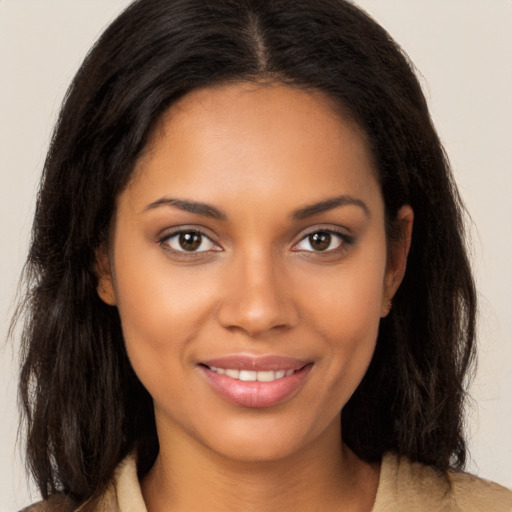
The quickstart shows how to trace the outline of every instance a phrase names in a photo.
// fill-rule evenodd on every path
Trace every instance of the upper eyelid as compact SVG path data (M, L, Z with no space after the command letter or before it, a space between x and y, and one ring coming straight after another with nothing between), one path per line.
M354 244L355 239L354 235L346 233L344 229L340 227L337 229L331 226L329 227L316 226L306 230L302 232L299 237L292 245L291 250L293 251L299 244L305 240L310 236L316 233L322 232L331 234L338 237L341 241L341 248L345 249L349 246ZM323 253L319 251L318 254L322 254L327 255L341 249L334 249L327 251L323 252Z
M215 241L216 237L214 233L207 229L201 226L193 225L177 226L172 228L168 228L161 230L157 237L158 241L161 242L181 233L194 232L198 233L210 239L213 243L219 243Z
M156 243L161 246L167 251L171 251L180 256L194 257L198 257L207 253L214 252L221 252L225 250L221 245L215 238L215 237L205 232L205 229L197 226L179 226L179 227L162 230L161 234L157 235ZM195 232L206 238L218 249L213 251L208 250L202 251L183 251L172 248L169 242L172 238L186 232Z
M217 235L209 229L199 225L189 224L163 229L157 236L157 242L162 243L174 236L179 235L177 234L193 231L205 236L215 244L221 246L220 242ZM293 246L314 233L321 232L327 232L340 237L347 241L352 241L354 237L348 228L340 226L335 226L323 224L312 226L303 229L293 237L292 247Z
M209 236L203 232L205 231L195 228L184 228L180 227L164 234L157 239L157 244L166 252L173 255L173 257L181 260L185 259L186 260L201 259L210 256L214 253L222 252L224 251L223 247ZM208 239L209 241L215 248L198 251L198 250L189 251L176 249L172 247L170 240L175 237L183 233L187 233L188 232L195 232Z
M302 230L296 238L298 242L309 236L316 233L321 232L326 232L332 234L337 235L343 238L348 238L352 240L353 236L347 228L325 225L318 225Z

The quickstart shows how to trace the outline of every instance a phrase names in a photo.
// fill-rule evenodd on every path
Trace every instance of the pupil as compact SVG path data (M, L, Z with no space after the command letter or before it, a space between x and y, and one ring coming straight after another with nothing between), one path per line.
M329 246L331 241L331 235L326 232L319 232L313 234L309 236L309 240L312 248L318 251L322 251L326 250Z
M181 233L179 237L179 243L182 248L187 251L194 251L200 246L201 242L201 234L194 232L188 232L186 233Z

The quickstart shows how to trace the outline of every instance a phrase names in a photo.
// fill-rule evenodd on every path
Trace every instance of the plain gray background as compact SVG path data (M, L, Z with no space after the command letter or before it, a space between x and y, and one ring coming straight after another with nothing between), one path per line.
M472 218L473 257L480 297L479 346L480 359L477 376L471 389L474 402L468 412L467 421L472 459L467 469L512 487L512 263L512 0L357 0L357 4L374 16L405 49L417 67L439 132L452 162L461 192ZM26 252L37 184L52 128L67 86L89 48L105 27L129 1L125 0L0 0L0 337L5 340L18 278ZM37 494L30 494L16 442L17 417L15 407L17 362L11 345L0 346L0 511L15 510L37 498Z

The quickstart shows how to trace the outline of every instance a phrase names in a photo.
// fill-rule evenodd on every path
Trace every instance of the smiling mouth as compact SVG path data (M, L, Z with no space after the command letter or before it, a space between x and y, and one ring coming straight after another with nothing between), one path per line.
M303 361L280 358L253 359L241 357L232 357L216 361L217 366L211 362L199 364L199 367L216 394L231 403L246 408L263 408L277 405L292 398L306 382L310 373L313 363Z
M233 379L248 382L272 382L279 379L293 375L296 370L291 369L287 370L267 371L260 371L244 370L225 368L220 368L212 366L207 366L209 370L218 374L227 376Z

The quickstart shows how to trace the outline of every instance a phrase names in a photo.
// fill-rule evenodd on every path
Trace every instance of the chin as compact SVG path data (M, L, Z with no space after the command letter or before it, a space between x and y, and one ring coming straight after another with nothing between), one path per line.
M204 446L220 457L238 463L268 463L275 462L296 456L300 456L308 452L309 448L318 448L318 443L323 443L326 437L333 436L341 442L341 428L339 414L326 426L310 424L296 416L287 420L280 417L262 417L260 410L260 416L249 421L239 420L224 424L222 429L194 436Z

